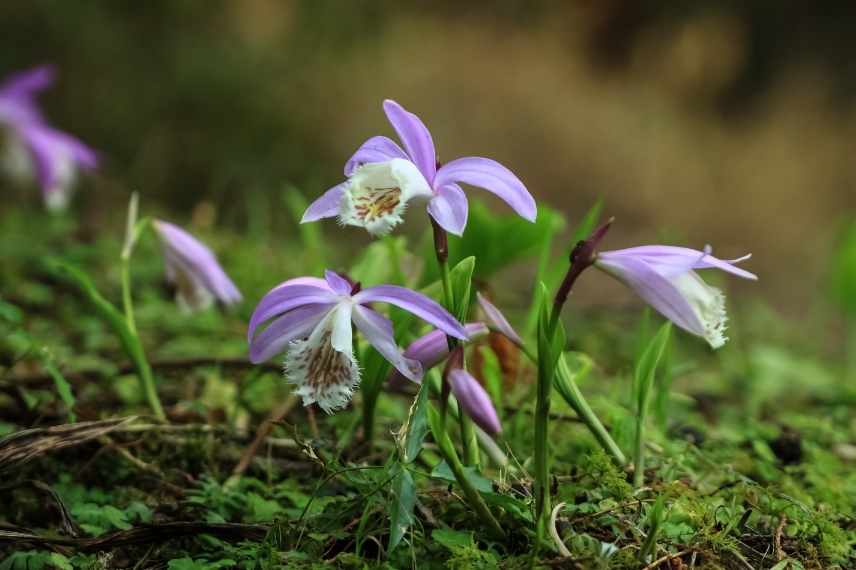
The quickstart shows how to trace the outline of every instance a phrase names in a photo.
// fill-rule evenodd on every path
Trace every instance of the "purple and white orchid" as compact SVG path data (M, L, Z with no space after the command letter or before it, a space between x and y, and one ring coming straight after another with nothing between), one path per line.
M439 167L431 134L421 120L394 101L388 99L382 104L387 117L404 145L404 149L386 136L374 136L367 140L346 163L344 173L348 180L332 188L311 204L304 214L301 223L337 216L341 224L365 227L372 235L384 235L400 223L408 202L415 200L427 201L428 214L447 232L461 236L466 225L468 213L468 199L459 184L463 183L487 189L506 202L517 214L530 221L534 221L537 213L536 203L524 185L509 169L491 159L478 157L459 158Z
M167 280L176 286L176 297L180 307L187 311L201 310L210 306L215 299L225 305L235 304L243 300L240 292L222 268L211 250L189 233L174 224L160 220L154 220L153 225L162 243Z
M752 254L733 260L722 260L712 256L709 245L702 251L682 247L664 246L642 246L622 250L599 252L594 262L595 266L627 285L655 309L679 327L706 340L713 349L721 347L727 340L725 334L727 319L724 294L717 288L707 285L694 270L716 268L745 279L757 280L757 276L734 265L750 258Z
M43 66L13 75L0 85L0 125L8 132L7 141L8 150L4 161L13 173L29 174L34 171L42 190L46 204L51 210L66 207L78 168L90 170L97 166L98 160L95 152L75 137L52 128L47 124L35 102L35 95L50 86L54 82L55 72L52 66Z
M373 347L403 375L410 380L419 381L424 373L420 363L403 355L395 341L391 321L370 307L371 303L384 302L400 307L439 329L444 334L463 340L467 340L467 331L457 320L438 304L424 295L400 286L380 285L360 290L340 275L328 270L324 279L305 277L291 279L274 288L264 296L252 315L248 329L251 362L259 363L285 351L285 375L288 382L297 386L295 394L302 396L304 406L316 402L329 414L346 405L360 380L360 370L353 353L352 324L362 333ZM268 327L256 335L259 325L269 321Z

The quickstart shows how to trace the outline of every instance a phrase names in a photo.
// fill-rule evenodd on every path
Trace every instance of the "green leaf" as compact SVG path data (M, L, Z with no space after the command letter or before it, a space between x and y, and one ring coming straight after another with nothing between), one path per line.
M664 501L662 496L659 496L653 506L649 511L646 520L646 537L639 554L639 558L640 562L646 563L656 550L656 544L658 536L664 520Z
M637 408L637 413L644 417L647 413L647 406L656 371L664 353L669 339L672 326L671 322L667 321L660 328L636 363L634 380Z
M493 486L491 481L483 476L474 466L465 466L463 469L464 473L471 485L481 493L493 493ZM451 482L455 482L456 478L449 464L444 460L439 463L431 472L431 477Z
M559 372L555 376L553 380L554 386L566 402L576 409L575 400L577 400L570 382L581 384L588 376L593 368L594 362L589 355L580 352L567 352L565 359L566 366L559 366Z
M278 502L274 500L266 499L257 493L251 492L246 495L248 512L245 516L247 522L270 522L283 510Z
M410 409L408 417L403 429L405 435L403 459L404 464L412 463L418 456L422 448L423 441L429 430L427 415L427 406L430 387L427 381L423 381Z
M452 268L449 274L453 296L455 306L451 312L460 322L464 322L468 316L471 297L471 283L475 268L475 257L471 256L462 260Z
M432 539L453 552L463 548L470 548L474 546L473 532L467 531L460 531L449 529L436 529L431 532Z
M388 550L391 552L400 542L408 529L414 522L413 513L416 501L416 491L415 484L409 470L398 463L395 468L398 471L392 483L391 503L389 508L390 524L390 534Z
M60 398L65 405L67 409L68 418L70 423L76 423L76 415L73 410L76 400L69 383L54 364L50 356L43 351L43 356L41 361L43 366L53 381L58 394Z
M556 322L556 327L551 336L549 325L551 317L552 304L549 300L544 283L540 283L540 287L542 300L539 312L538 340L539 374L546 374L545 378L549 385L552 381L559 358L562 354L566 343L565 331L560 317Z

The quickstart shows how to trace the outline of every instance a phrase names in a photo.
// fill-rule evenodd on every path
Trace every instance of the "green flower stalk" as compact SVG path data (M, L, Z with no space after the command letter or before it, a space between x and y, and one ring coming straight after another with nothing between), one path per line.
M544 536L550 511L549 481L550 477L548 432L552 390L558 362L562 357L565 341L564 331L560 324L561 311L576 281L585 269L593 265L596 257L596 247L608 231L612 222L612 218L586 239L579 242L570 255L570 266L566 275L555 296L551 311L543 306L538 329L538 378L536 408L534 417L535 447L534 451L535 461L534 468L535 482L534 486L535 498L536 531L539 545Z

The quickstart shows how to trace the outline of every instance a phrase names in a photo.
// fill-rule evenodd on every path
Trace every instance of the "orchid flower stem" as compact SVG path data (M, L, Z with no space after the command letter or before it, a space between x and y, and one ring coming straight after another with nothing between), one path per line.
M551 511L550 504L549 481L550 476L548 435L549 429L549 416L551 404L552 374L542 371L538 376L538 380L536 406L534 418L534 473L535 481L534 485L536 513L536 533L539 545L543 539L546 527L546 518Z
M545 357L551 362L564 361L563 354L554 355L555 350L563 351L563 347L556 348L554 344L562 310L577 279L586 269L594 264L597 255L596 248L611 226L614 219L610 219L594 231L588 238L577 243L570 255L570 265L564 278L555 295L546 331L546 338L542 343L539 339L539 366L536 408L534 418L534 459L536 522L536 534L539 545L543 539L551 510L549 487L550 481L549 440L549 418L552 390L555 383L556 369L544 361ZM589 408L590 417L595 417Z
M554 387L582 421L604 449L613 459L619 467L624 467L627 463L626 457L592 409L577 385L573 375L565 359L561 358L558 363L557 378L554 382ZM518 348L528 359L533 365L538 366L538 357L524 344L518 344Z
M446 231L442 228L431 218L436 256L439 268L446 307L451 313L455 313L455 301L451 281L448 259L448 237ZM466 414L460 413L459 418L463 453L465 464L469 466L478 466L480 462L478 442L472 421ZM450 352L456 346L457 342L454 338L447 336L447 340ZM460 319L463 315L457 315Z
M130 275L131 259L134 247L140 235L148 225L150 219L146 218L138 221L138 195L135 191L131 196L129 203L125 240L120 257L121 269L121 282L123 309L127 331L126 343L129 354L137 369L142 389L149 405L156 418L161 421L166 421L166 417L156 389L151 368L145 354L136 326L134 314Z
M560 357L558 364L557 373L563 381L560 389L556 381L553 386L557 386L557 390L584 423L603 448L613 459L618 466L622 468L626 466L627 460L624 454L591 408L578 387L564 357Z
M639 489L644 486L644 472L645 468L644 445L645 439L644 434L645 414L641 410L637 412L637 417L634 446L635 450L634 475L634 488ZM645 405L647 408L647 401Z
M132 334L137 335L131 291L130 266L130 258L123 255L121 261L121 282L123 309L128 326Z
M488 434L476 426L474 426L474 432L482 451L486 454L495 465L501 467L506 467L509 462L508 456L504 453L492 436ZM441 381L439 376L434 376L427 379L433 394L439 396L442 392ZM450 401L448 407L448 413L454 418L458 418L461 413L460 406L454 401Z
M498 538L505 539L506 535L501 526L491 512L480 493L473 485L469 478L453 444L446 431L438 433L434 430L434 435L439 451L449 466L457 482L463 491L467 503L475 513ZM434 411L429 404L429 417L436 417L437 421L431 420L432 431L443 424L439 419L439 412Z

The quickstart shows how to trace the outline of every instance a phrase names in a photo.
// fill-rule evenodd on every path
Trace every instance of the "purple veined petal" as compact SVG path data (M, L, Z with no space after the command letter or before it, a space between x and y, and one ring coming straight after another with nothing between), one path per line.
M347 188L348 182L343 182L329 189L321 196L313 202L312 202L304 213L300 223L304 223L316 221L323 218L334 217L338 215L342 196Z
M468 201L465 194L458 184L450 183L439 188L434 196L429 202L427 208L430 215L444 230L454 235L462 235L467 222L468 212Z
M379 162L385 162L395 158L401 158L410 160L410 158L400 146L392 140L384 136L374 136L363 143L355 153L347 162L344 169L345 176L350 177L358 167L366 163Z
M185 299L187 308L194 310L206 308L212 302L216 300L225 305L236 304L242 300L242 295L214 258L203 263L198 260L189 259L170 247L164 246L164 257L167 280L177 286L179 299Z
M36 93L45 89L53 84L56 76L56 69L54 65L46 64L27 70L15 73L7 77L5 81L0 85L0 97L11 97L15 98L24 97L29 97Z
M684 247L657 245L648 245L601 253L598 256L615 257L630 257L641 258L650 264L662 267L673 266L678 273L688 269L699 269L716 268L746 279L757 280L757 275L733 265L751 258L751 254L732 260L722 260L711 255L709 246L703 251Z
M450 371L449 376L452 391L464 412L480 427L488 433L494 435L501 432L501 425L496 411L488 394L475 378L463 369L458 368Z
M421 382L423 371L422 366L418 361L405 357L397 345L392 334L392 326L390 321L370 308L358 305L354 305L352 316L355 325L371 344L385 359L391 363L400 374L414 382Z
M48 87L54 82L55 70L53 66L46 65L11 75L0 86L0 122L20 127L25 124L39 123L43 121L43 116L34 99L36 94Z
M445 309L437 303L424 295L403 287L392 285L381 285L368 288L354 295L353 300L360 304L372 302L385 302L399 307L411 313L448 334L449 335L462 340L467 340L466 332L462 325Z
M449 353L447 338L443 331L435 329L412 342L404 351L404 357L416 360L421 363L424 372L445 360ZM466 323L464 327L471 342L489 335L489 329L483 322ZM403 377L399 372L393 372L387 380L394 385L399 384Z
M315 327L327 314L331 310L332 304L309 304L297 308L288 312L272 321L267 328L250 341L249 353L251 362L258 364L284 352L289 343L295 340L308 337Z
M477 292L477 301L484 313L489 324L493 325L497 330L518 346L523 346L524 342L507 320L501 311L489 301L479 292Z
M461 182L482 188L493 193L503 200L519 215L525 219L534 222L537 215L537 205L523 183L508 169L499 163L490 159L479 157L466 157L454 160L442 166L437 172L434 182L434 187L439 188L454 182Z
M435 147L430 133L422 121L414 114L407 111L395 101L387 99L383 102L383 107L388 119L399 136L410 159L416 164L423 175L430 184L433 180L437 171Z
M349 296L352 289L352 284L338 274L330 270L325 270L325 280L331 290L338 295L345 295Z
M599 256L594 265L625 284L629 287L656 310L681 328L695 335L704 336L704 327L693 309L675 285L667 278L658 273L642 260L630 257L604 259Z
M248 326L247 339L251 341L258 326L262 323L275 316L289 311L303 305L314 304L334 305L339 300L329 289L307 285L298 285L278 286L262 298L252 315Z
M46 195L52 192L64 192L68 190L74 178L76 168L94 169L97 164L97 156L95 152L77 139L67 134L48 127L41 123L28 123L20 126L17 130L34 161L39 182Z
M333 292L329 285L325 279L314 277L297 277L284 281L286 282L281 283L269 291L266 295L271 293L281 288L293 285L307 285L321 288Z

